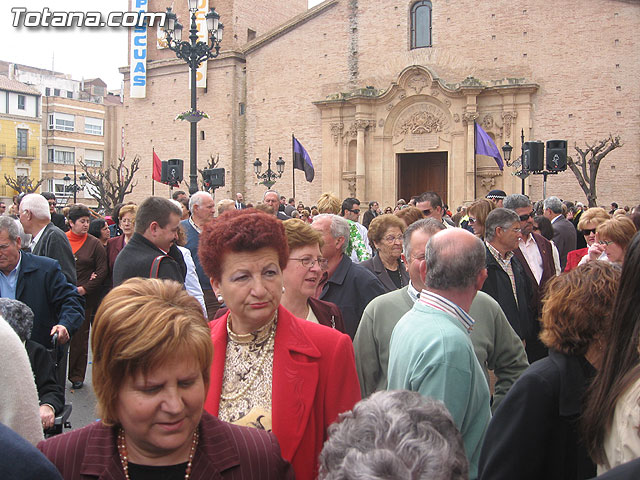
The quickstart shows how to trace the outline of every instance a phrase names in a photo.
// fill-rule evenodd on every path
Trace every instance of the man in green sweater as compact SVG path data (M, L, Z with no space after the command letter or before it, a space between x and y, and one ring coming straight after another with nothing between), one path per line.
M430 237L445 228L442 223L431 219L423 219L412 224L404 233L404 250L403 259L410 276L410 284L403 288L377 297L369 303L364 312L354 340L356 363L363 399L376 391L386 390L390 340L393 329L402 316L410 310L424 287L424 280L419 271L419 264L424 258L425 247ZM489 383L489 370L493 371L496 378L491 409L494 411L513 383L528 366L525 352L522 343L508 322L502 310L496 301L488 295L479 291L473 301L469 313L476 322L470 336L475 354L483 370L484 375Z

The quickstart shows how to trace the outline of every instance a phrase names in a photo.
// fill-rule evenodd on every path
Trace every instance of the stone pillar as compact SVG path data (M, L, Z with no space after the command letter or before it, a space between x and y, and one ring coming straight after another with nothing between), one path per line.
M365 193L366 169L365 154L365 132L369 122L365 120L358 120L354 123L357 130L356 145L357 145L356 156L356 196L364 199Z

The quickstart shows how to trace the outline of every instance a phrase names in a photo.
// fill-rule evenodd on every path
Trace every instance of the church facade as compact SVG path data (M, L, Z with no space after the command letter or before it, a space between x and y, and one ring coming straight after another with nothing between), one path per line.
M514 174L518 165L506 166L502 172L492 158L474 155L474 121L481 125L500 148L507 141L514 147L512 161L520 155L522 133L526 141L568 140L568 153L577 159L573 145L584 148L610 136L620 136L624 147L615 150L603 161L598 178L598 203L636 204L640 199L640 90L640 3L625 1L565 0L552 5L541 0L485 2L443 0L398 2L366 0L328 0L308 10L304 1L260 2L230 0L214 4L226 28L220 56L207 62L206 88L198 88L198 108L211 116L198 123L198 168L215 159L226 171L226 185L216 190L216 200L242 192L250 201L260 201L265 190L253 172L253 161L259 157L265 167L269 147L274 161L282 155L286 171L273 187L288 198L294 192L291 137L293 133L310 154L316 173L313 183L305 182L303 171L295 171L295 196L306 204L313 204L322 192L332 191L342 198L354 195L362 201L377 200L384 206L427 190L437 191L452 208L499 188L509 193L520 193L523 183ZM151 193L151 148L163 159L183 158L188 180L189 126L173 118L189 107L188 68L157 40L155 30L148 29L145 98L129 98L129 66L121 69L125 76L125 153L143 158L134 197L141 198ZM585 198L571 170L548 178L546 194L585 202ZM542 176L530 176L524 180L525 192L535 200L542 198ZM168 1L149 1L149 11L164 11ZM184 25L187 14L186 3L174 7ZM167 186L156 184L156 194L169 193Z

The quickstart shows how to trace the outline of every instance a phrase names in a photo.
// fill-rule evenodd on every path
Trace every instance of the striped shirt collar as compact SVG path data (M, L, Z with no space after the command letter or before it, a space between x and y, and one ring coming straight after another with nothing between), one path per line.
M418 301L424 305L444 312L449 314L458 320L459 320L463 327L470 333L475 322L471 316L460 307L449 300L425 289L420 294Z
M201 227L200 229L193 221L191 216L189 219L189 222L191 225L199 235L200 234L202 233Z

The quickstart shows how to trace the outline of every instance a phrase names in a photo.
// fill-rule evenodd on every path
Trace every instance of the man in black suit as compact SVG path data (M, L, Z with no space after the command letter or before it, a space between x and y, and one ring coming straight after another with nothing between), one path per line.
M52 222L49 204L44 195L34 194L28 194L22 198L19 209L21 223L25 232L32 235L32 240L30 245L31 251L35 255L48 257L58 261L63 272L69 283L76 285L77 281L75 259L68 239L65 233Z
M47 200L49 205L51 220L52 223L59 228L64 232L68 231L69 227L66 222L65 216L61 214L56 212L57 201L54 193L50 192L44 192L40 194Z
M577 233L573 224L562 215L562 202L558 197L552 196L544 200L543 204L544 210L543 215L550 220L554 231L553 241L557 248L559 254L561 271L563 271L566 265L568 252L576 249L577 241Z
M239 209L244 209L246 208L246 204L244 202L244 198L242 193L238 192L237 194L236 192L236 198L235 205L236 209L241 210Z
M182 213L180 208L169 200L161 197L149 197L138 207L135 223L135 232L131 239L117 256L113 270L113 285L116 286L128 279L136 277L169 279L184 284L186 265L181 253L175 244L178 234Z

